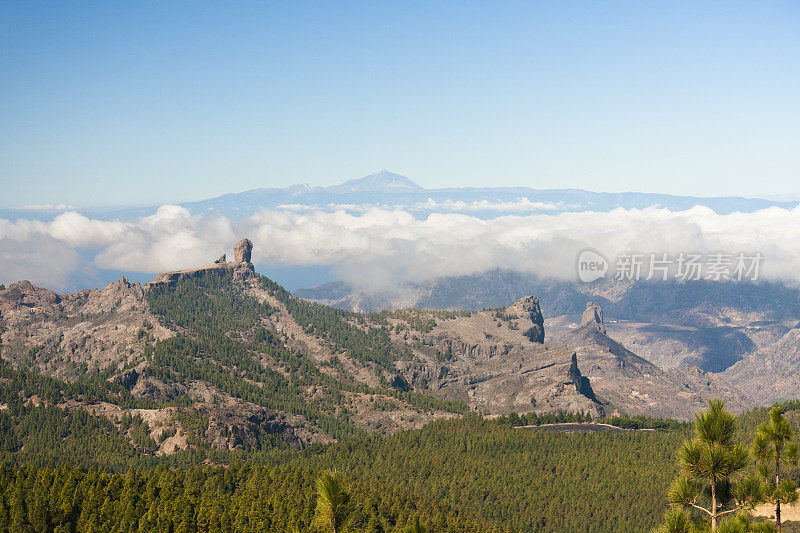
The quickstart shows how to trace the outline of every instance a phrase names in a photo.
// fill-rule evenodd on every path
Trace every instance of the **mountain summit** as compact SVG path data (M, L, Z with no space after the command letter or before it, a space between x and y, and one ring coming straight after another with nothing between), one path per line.
M339 185L328 187L327 191L344 193L349 192L404 192L421 191L425 189L408 178L385 170L358 179L351 179Z

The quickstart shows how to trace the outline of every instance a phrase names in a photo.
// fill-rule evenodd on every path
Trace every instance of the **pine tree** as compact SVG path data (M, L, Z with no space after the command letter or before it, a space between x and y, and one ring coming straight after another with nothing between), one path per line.
M332 531L332 533L336 533L346 518L346 505L350 498L350 494L346 489L338 473L331 471L325 471L316 481L317 493L316 507L314 519L314 523L321 531Z
M783 416L780 408L774 406L770 412L770 421L759 425L753 444L753 454L759 464L759 470L762 476L768 480L767 498L775 504L775 516L777 532L781 532L781 504L795 503L798 499L796 486L792 480L781 477L781 465L797 465L797 445L791 441L793 434L792 430L787 421Z
M407 526L403 529L403 533L427 533L427 528L423 525L421 525L419 515L416 515L413 520L412 523Z
M738 477L749 462L748 452L743 446L735 442L736 418L724 408L724 400L710 400L708 410L696 416L695 427L695 439L684 442L679 452L680 473L670 488L669 499L673 505L692 509L710 519L712 532L716 532L720 518L755 504L760 498L760 481L750 478L739 481Z

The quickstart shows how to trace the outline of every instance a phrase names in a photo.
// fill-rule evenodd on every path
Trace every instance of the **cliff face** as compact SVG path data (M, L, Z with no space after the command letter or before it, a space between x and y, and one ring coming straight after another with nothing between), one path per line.
M544 320L539 303L538 297L528 296L518 300L506 309L505 313L510 316L517 316L525 323L524 334L531 342L544 343L545 338L544 325ZM530 320L530 325L527 324Z
M411 315L400 313L388 320L396 332L392 340L404 343L412 351L412 358L397 362L397 369L407 382L418 389L443 398L463 400L477 412L505 414L512 412L543 412L563 410L600 416L606 411L595 396L590 383L581 374L574 352L559 343L544 344L544 323L537 297L528 296L519 300L501 312L493 311L474 312L464 315L435 319L436 326L427 332L407 333L415 313L418 317L437 316L430 312L416 311Z
M577 353L573 353L572 357L572 361L569 369L568 374L578 393L591 399L597 401L589 379L582 375L578 367L577 358Z

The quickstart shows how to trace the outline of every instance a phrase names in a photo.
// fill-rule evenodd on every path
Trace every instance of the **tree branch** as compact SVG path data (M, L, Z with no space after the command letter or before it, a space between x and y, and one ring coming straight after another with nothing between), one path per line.
M737 511L743 508L744 506L742 505L740 505L736 507L725 511L719 512L717 516L722 516L729 513Z
M701 510L705 512L710 516L712 515L711 511L707 509L692 502L690 502L690 505L695 508Z

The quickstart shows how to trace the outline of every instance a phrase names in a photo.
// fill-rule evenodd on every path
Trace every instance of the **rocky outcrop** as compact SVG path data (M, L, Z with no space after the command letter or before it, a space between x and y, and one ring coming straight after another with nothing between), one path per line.
M212 264L199 268L179 270L162 273L157 274L156 279L145 284L146 289L159 284L164 284L173 285L185 279L200 277L210 274L217 274L232 271L234 280L240 281L247 280L255 274L254 265L250 262L253 244L247 239L242 239L234 246L235 256L235 262L228 262L225 253Z
M573 353L570 367L568 371L568 376L575 386L578 393L594 401L598 401L588 378L582 375L578 367L577 358L577 353Z
M407 391L411 390L411 386L401 373L399 373L394 376L390 382L390 386L395 389L402 391Z
M139 373L134 367L125 371L110 378L110 381L130 391L136 384L139 378Z
M216 448L233 450L238 449L251 449L261 447L264 443L260 442L265 434L278 437L283 441L294 447L302 448L303 444L296 434L293 427L286 419L286 415L280 415L251 404L240 404L235 407L229 406L213 407L209 414L209 422L205 437Z
M103 290L92 290L87 292L85 296L86 300L83 311L85 313L91 313L95 314L100 313L111 312L120 309L126 310L142 307L144 299L144 293L141 285L137 282L130 282L124 275L122 278L108 285Z
M235 258L235 263L251 263L251 254L253 246L252 242L248 239L244 238L237 243L234 248Z
M35 286L27 280L24 280L13 284L4 290L0 290L0 313L16 310L33 310L37 309L45 311L49 311L61 302L61 297L54 292L40 287Z
M147 398L155 400L170 400L187 394L188 390L186 386L180 383L165 383L151 374L152 372L147 363L143 363L111 377L109 380L121 386L131 392L135 397L142 398Z
M544 325L544 319L540 307L538 298L532 296L528 296L518 300L506 309L505 314L518 317L523 321L530 320L531 324L524 329L524 334L531 342L544 343L545 336Z
M604 324L602 308L596 305L592 302L587 302L586 307L582 315L580 327L587 326L587 325L595 328L605 335L606 331Z
M451 369L447 365L412 361L400 361L395 364L399 374L407 384L414 388L418 388L435 390L439 388L440 383L450 375Z
M436 343L437 349L444 355L448 357L458 356L470 358L476 360L488 360L499 355L507 355L514 346L507 342L501 344L493 343L469 343L459 338L441 337Z

